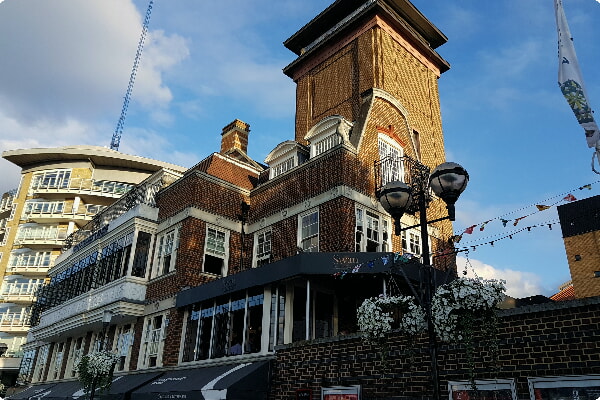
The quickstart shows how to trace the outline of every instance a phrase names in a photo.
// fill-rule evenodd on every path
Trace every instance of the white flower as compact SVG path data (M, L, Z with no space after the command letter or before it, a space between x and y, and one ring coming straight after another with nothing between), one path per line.
M359 329L366 341L374 342L385 337L385 334L391 331L394 320L392 314L394 309L398 309L402 312L399 324L399 329L403 332L409 335L414 335L424 330L426 326L424 311L414 302L414 298L407 296L391 296L387 297L379 296L365 299L357 311Z

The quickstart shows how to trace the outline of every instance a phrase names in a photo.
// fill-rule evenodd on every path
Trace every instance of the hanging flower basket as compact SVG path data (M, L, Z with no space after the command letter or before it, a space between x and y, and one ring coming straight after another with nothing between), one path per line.
M96 390L104 390L109 388L112 381L112 378L114 367L119 358L118 355L107 351L100 351L84 355L81 359L77 366L77 370L79 374L79 380L82 384L84 390L87 394L95 384Z
M498 369L498 321L496 313L496 305L505 299L505 281L461 277L449 283L439 287L433 297L431 307L432 318L436 334L439 339L446 342L464 345L470 381L474 390L476 390L475 379L475 349L474 336L476 331L482 335L482 339L492 361L491 368Z
M376 344L385 338L386 333L390 332L395 326L403 333L413 336L425 330L426 326L425 314L421 307L416 304L413 297L407 296L390 296L388 297L380 296L365 299L357 311L359 329L362 334L363 338L366 342Z
M460 343L465 339L464 335L473 329L475 320L486 322L495 317L496 306L504 299L505 285L503 281L495 280L485 280L477 278L465 278L461 277L449 283L439 287L433 297L431 307L433 321L437 336L442 341L453 343Z

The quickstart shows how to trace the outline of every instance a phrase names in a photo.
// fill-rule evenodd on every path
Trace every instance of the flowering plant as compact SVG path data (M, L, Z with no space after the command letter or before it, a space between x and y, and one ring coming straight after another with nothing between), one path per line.
M465 346L470 378L474 390L476 390L474 372L475 368L474 361L474 332L480 328L487 344L487 348L493 363L497 368L498 350L498 341L497 337L498 325L496 310L497 304L505 298L505 282L498 280L485 280L478 278L459 277L455 280L438 288L432 299L431 312L435 330L438 338L443 341L453 343L461 343Z
M386 336L384 335L392 330L394 321L398 326L399 330L411 336L423 331L426 327L425 314L421 307L416 304L413 297L407 296L390 296L388 297L380 296L365 299L357 310L359 330L361 331L365 341L372 343L378 343ZM394 318L394 311L398 311L398 316Z
M112 376L114 367L119 358L118 355L108 351L100 351L85 355L82 357L77 366L77 370L79 374L79 379L83 386L85 393L90 392L91 388L95 385L96 388L101 390L108 389L112 381Z
M434 325L438 339L447 342L462 342L464 332L473 329L473 319L488 319L493 316L496 305L504 299L505 282L497 280L485 280L478 278L466 278L460 277L455 280L439 287L433 297L431 308Z

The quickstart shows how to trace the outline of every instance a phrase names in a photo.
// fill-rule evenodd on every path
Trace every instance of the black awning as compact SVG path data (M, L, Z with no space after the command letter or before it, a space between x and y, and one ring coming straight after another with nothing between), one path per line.
M81 384L78 380L76 381L70 381L57 383L54 387L51 388L47 394L40 398L40 400L72 400L84 395L83 389Z
M199 399L222 400L254 400L267 399L269 383L269 360L260 362L222 365L200 368L171 371L164 374L131 393L131 400L195 400Z
M406 275L407 279L419 282L421 265L415 258L411 262L399 264L394 262L394 253L355 252L349 253L333 253L316 252L312 253L304 253L256 268L247 270L228 276L179 292L176 299L176 307L182 307L233 292L267 284L299 276L331 275L342 272L351 272L355 265L364 265L356 276L363 274L376 274L389 273ZM446 280L445 273L440 273L436 278L440 284Z
M163 374L160 372L152 372L150 373L143 373L124 375L114 377L110 389L106 392L101 392L96 398L100 400L122 400L127 399L127 395L131 392L137 389L148 382Z
M150 373L143 373L114 376L109 390L95 390L95 398L99 400L125 400L128 394L149 381L158 377L163 372L154 372ZM43 395L40 395L40 400L67 400L84 399L88 397L84 391L80 381L69 381L67 382L62 382L52 385L53 387L45 391ZM36 400L34 397L30 400Z
M23 400L28 399L32 397L43 397L45 393L49 392L50 389L56 385L56 383L52 383L50 384L44 384L34 385L14 394L7 397L7 400Z

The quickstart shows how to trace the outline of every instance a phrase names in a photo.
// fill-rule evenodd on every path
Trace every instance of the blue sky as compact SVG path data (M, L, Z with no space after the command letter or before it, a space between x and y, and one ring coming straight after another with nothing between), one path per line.
M570 277L555 207L535 214L535 204L554 205L570 192L578 199L600 194L600 177L590 170L591 151L557 84L557 40L552 0L413 0L413 4L448 36L448 42L437 50L452 66L439 80L447 159L461 164L470 172L471 183L457 204L456 234L475 224L473 235L464 234L460 246L471 250L461 254L461 266L467 260L481 276L507 279L511 295L551 294ZM281 141L293 139L295 84L280 71L295 58L281 43L331 3L324 0L223 0L215 3L184 0L155 0L149 32L119 150L190 167L219 148L221 128L237 117L251 125L249 155L260 162ZM3 0L0 9L0 150L82 144L108 146L118 120L146 8L147 0L54 0L50 3L32 0ZM600 3L595 0L563 0L592 107L600 107L600 76L597 65L600 48ZM0 191L18 186L18 169L1 159ZM527 226L534 227L502 240L498 239ZM487 220L491 220L481 232L478 227ZM514 226L514 219L528 215ZM592 190L578 188L591 183ZM500 219L510 220L504 228Z

